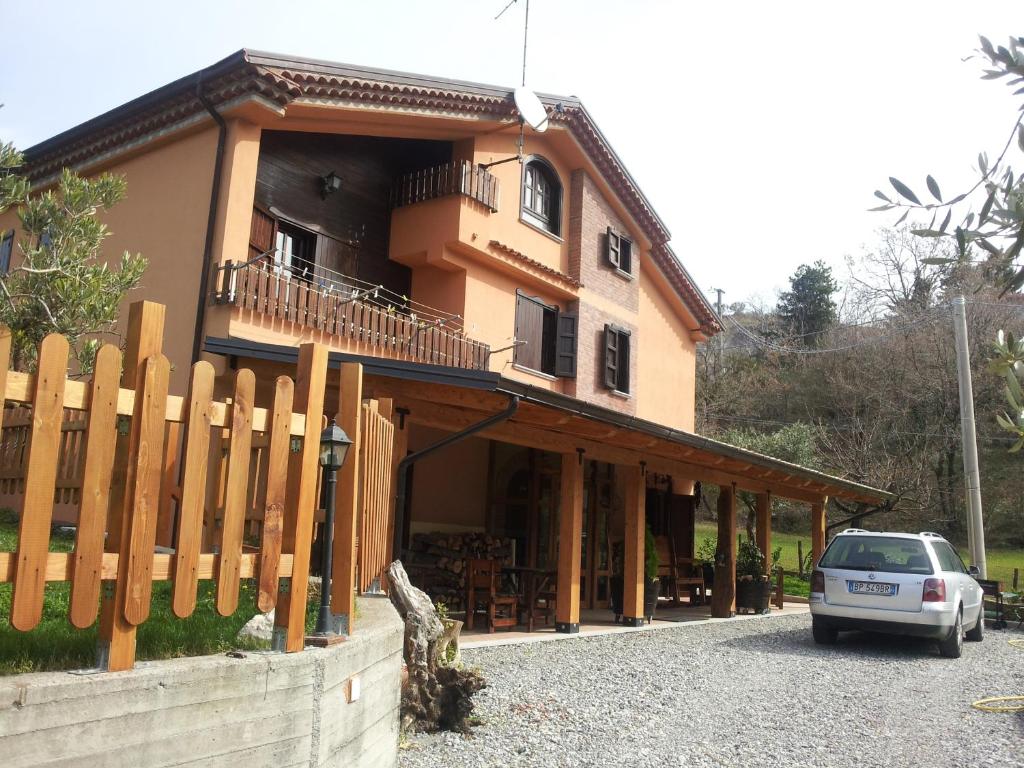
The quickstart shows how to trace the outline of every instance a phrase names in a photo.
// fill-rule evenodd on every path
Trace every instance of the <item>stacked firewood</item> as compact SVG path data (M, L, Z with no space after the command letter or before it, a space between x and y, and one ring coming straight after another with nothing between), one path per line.
M412 583L427 593L434 602L443 602L451 612L464 610L466 584L464 572L466 560L471 558L499 560L506 564L511 564L512 545L510 540L476 532L454 533L432 532L413 534L409 549L405 551L404 565Z

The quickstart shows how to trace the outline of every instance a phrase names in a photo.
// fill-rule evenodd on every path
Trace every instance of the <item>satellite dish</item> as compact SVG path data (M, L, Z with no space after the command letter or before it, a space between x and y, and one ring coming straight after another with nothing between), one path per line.
M537 133L543 133L548 126L548 115L544 106L535 93L525 88L517 88L514 93L514 100L522 120L533 128Z

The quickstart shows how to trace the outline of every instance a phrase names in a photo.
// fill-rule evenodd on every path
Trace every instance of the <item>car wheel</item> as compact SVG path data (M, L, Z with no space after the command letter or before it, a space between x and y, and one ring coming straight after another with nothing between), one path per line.
M955 622L951 632L947 638L939 642L939 651L942 656L949 658L959 658L962 653L964 632L963 631L963 612L962 607L958 610Z
M973 642L982 642L984 635L984 611L983 607L979 609L979 614L976 625L966 633L965 640Z
M814 641L818 644L828 645L835 644L837 639L838 633L836 629L830 627L819 621L814 620L812 623L812 633Z

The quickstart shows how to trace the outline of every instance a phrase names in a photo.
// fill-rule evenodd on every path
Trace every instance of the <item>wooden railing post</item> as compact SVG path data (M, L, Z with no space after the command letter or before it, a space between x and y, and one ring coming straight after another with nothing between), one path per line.
M101 614L98 640L97 665L101 670L116 671L130 669L134 665L136 641L136 628L126 620L123 610L127 580L119 578L112 584L108 582L102 591ZM142 301L131 304L129 311L127 344L121 381L123 387L137 390L141 389L145 359L161 353L166 307L153 302ZM129 458L129 443L127 431L119 429L112 476L106 544L106 551L119 553L119 577L121 573L121 561L127 564L131 541L130 509L125 504Z
M826 528L826 511L827 498L823 498L822 501L811 503L811 528L812 550L812 568L814 568L824 551L825 546Z
M623 565L623 622L629 626L640 627L644 621L645 563L645 536L646 530L645 511L646 493L644 471L640 466L624 466L620 468L625 478L625 539Z
M283 544L284 551L293 551L293 566L288 592L279 596L275 616L274 649L290 652L301 651L304 647L306 610L317 483L319 472L319 445L320 425L323 413L328 357L328 349L324 345L307 343L300 346L294 404L294 410L305 415L304 433L298 452L290 463L287 481L286 508Z
M562 453L561 465L559 516L559 534L556 615L555 632L571 634L579 633L580 615L580 580L582 545L583 511L583 452ZM532 614L535 606L529 605L525 608Z
M360 363L345 363L341 365L339 394L338 423L352 441L346 461L339 472L336 508L336 528L334 540L331 609L332 613L338 618L338 634L351 634L354 628L355 591L356 585L356 543L359 505L359 484L360 452L362 448L361 420L363 371Z
M712 593L712 616L716 618L729 618L735 615L736 565L736 520L735 487L731 485L722 485L719 489L717 508L718 522L718 544Z

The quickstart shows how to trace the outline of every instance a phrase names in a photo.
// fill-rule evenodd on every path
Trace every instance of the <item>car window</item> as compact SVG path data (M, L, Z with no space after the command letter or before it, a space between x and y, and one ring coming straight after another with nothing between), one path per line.
M933 548L942 570L963 573L967 572L962 562L957 554L947 542L941 541L937 541L932 543Z
M841 535L836 537L826 551L819 562L819 567L898 573L929 574L933 573L931 562L923 543L917 540L887 536Z

